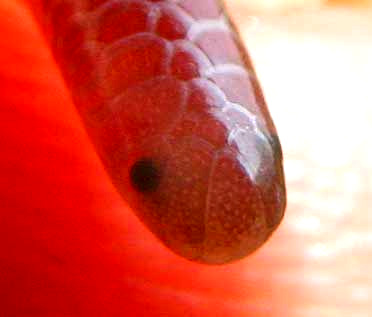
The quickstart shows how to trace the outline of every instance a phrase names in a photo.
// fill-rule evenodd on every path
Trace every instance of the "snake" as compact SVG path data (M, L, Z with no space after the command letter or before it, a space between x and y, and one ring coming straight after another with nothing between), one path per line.
M171 251L189 260L205 264L225 264L244 258L262 246L279 225L284 215L286 203L286 194L281 145L250 57L223 3L216 0L27 0L28 4L48 44L88 135L110 179L118 192L144 225Z

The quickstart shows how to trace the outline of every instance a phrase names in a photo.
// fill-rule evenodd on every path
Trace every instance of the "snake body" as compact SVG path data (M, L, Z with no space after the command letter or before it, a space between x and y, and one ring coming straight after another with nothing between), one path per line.
M226 263L246 256L264 243L278 225L284 214L285 194L281 147L250 60L224 10L217 0L33 0L30 5L44 32L89 135L113 183L124 199L143 222L165 245L178 254L191 260L212 264Z

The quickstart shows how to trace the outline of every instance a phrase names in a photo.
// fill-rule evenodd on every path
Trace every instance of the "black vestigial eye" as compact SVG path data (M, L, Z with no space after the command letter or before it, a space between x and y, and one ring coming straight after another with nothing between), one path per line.
M160 182L160 173L158 168L155 164L151 159L144 158L137 161L132 167L130 171L130 177L133 187L137 190L141 192L151 192L156 190Z

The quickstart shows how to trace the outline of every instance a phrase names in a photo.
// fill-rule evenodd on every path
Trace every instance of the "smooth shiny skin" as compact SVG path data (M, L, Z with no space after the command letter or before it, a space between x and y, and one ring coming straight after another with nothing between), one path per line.
M220 264L239 259L254 251L266 241L283 217L286 201L281 149L277 134L268 112L255 73L234 29L217 1L183 0L175 1L115 0L108 1L88 0L42 0L29 2L44 30L81 117L100 157L115 186L137 215L160 240L176 253L191 260L211 264Z

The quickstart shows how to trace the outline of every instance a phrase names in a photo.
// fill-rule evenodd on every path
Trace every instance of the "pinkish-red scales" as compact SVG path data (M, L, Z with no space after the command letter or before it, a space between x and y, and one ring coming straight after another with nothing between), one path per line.
M244 257L262 245L278 225L283 215L286 201L280 145L251 64L239 41L236 33L216 0L171 0L165 1L127 0L30 0L31 6L44 28L57 61L93 143L115 186L139 217L159 239L175 252L189 259L206 263L224 263Z

